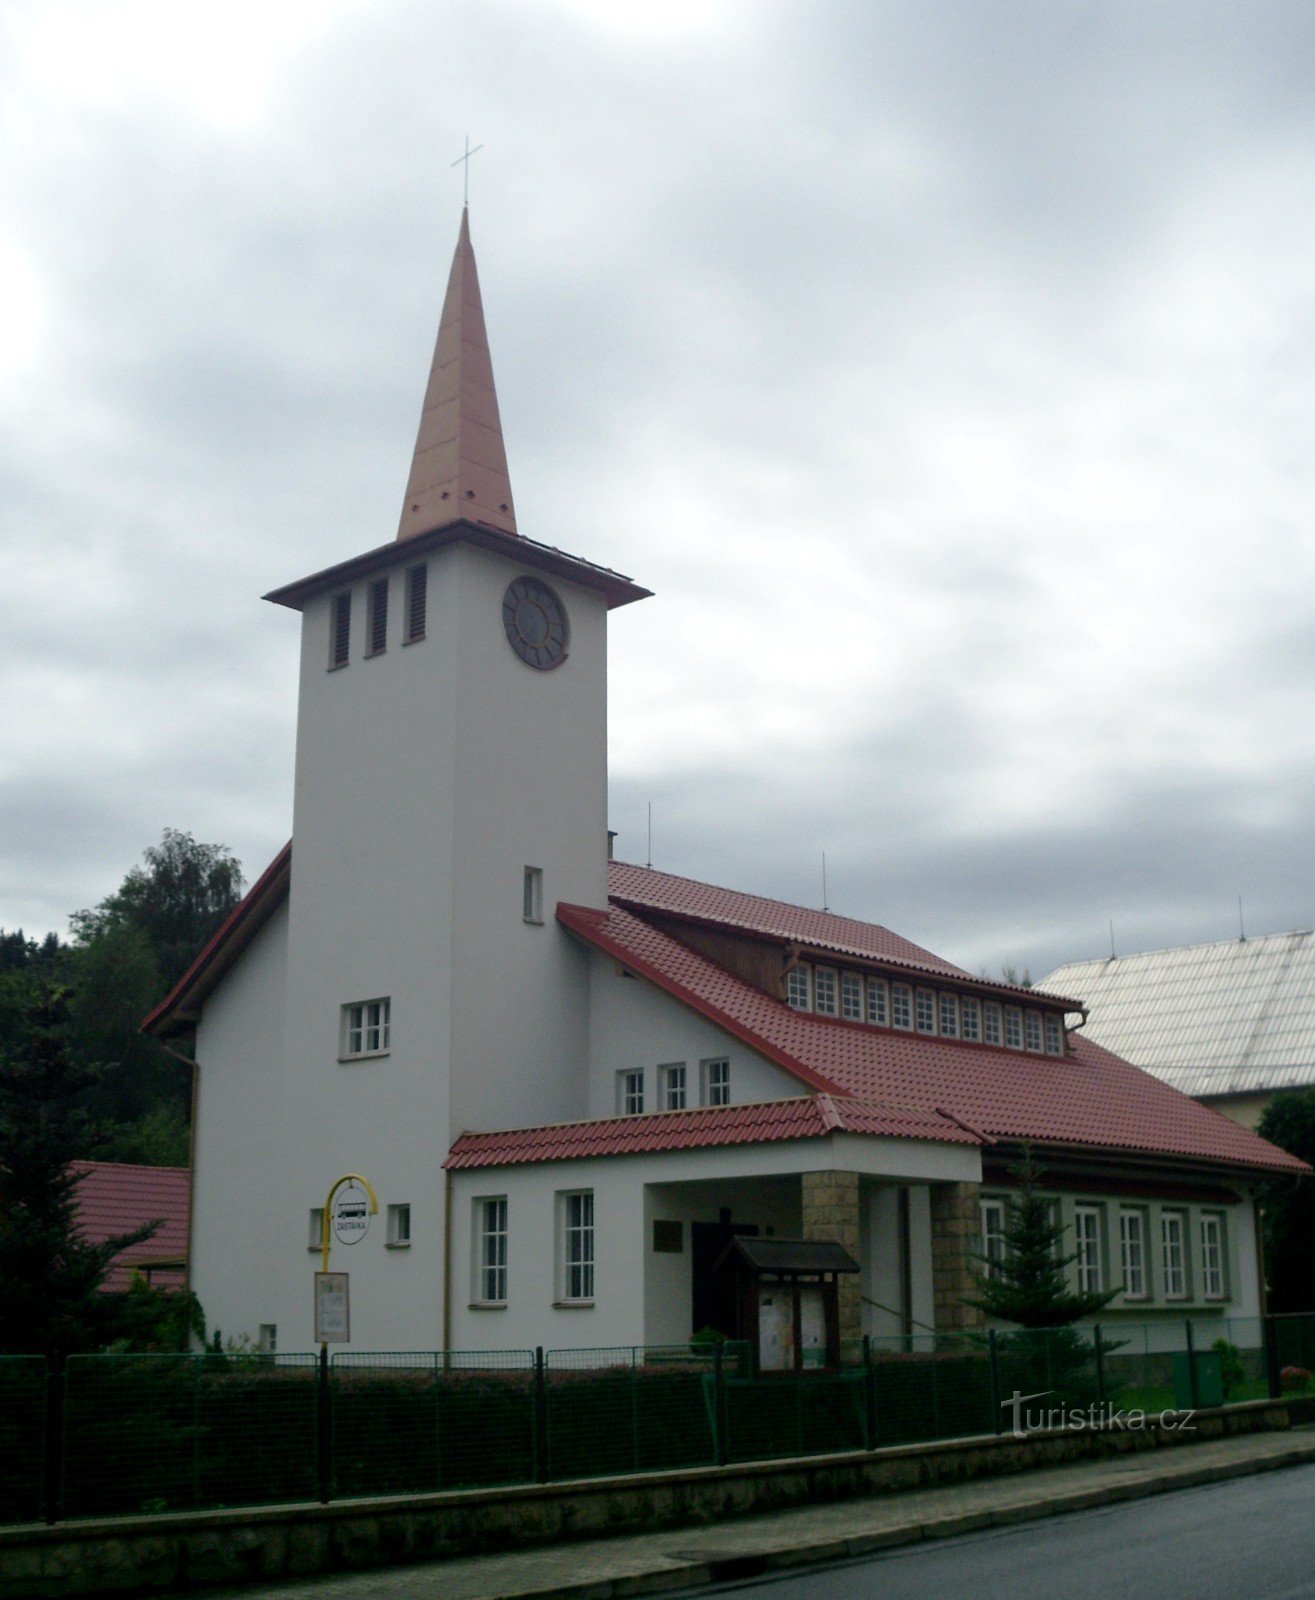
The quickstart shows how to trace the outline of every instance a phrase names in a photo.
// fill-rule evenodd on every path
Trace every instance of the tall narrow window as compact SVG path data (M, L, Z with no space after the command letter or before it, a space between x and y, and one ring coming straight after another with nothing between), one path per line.
M277 1352L277 1325L270 1323L266 1323L259 1326L257 1348L260 1353L273 1354Z
M405 643L412 643L424 638L426 630L427 592L427 566L422 564L408 569L406 579Z
M477 1234L477 1266L476 1299L481 1304L501 1304L506 1302L508 1291L507 1247L508 1243L508 1202L505 1196L483 1198L476 1201Z
M936 997L933 991L921 988L916 991L915 1002L916 1031L927 1034L935 1034L937 1030L936 1015Z
M1023 1035L1022 1012L1020 1008L1008 1005L1004 1008L1005 1044L1009 1049L1023 1049Z
M542 888L543 869L526 865L523 872L523 920L528 923L541 924L543 919Z
M317 1251L322 1251L323 1245L323 1233L324 1207L310 1208L309 1220L308 1248Z
M409 1203L388 1205L386 1243L389 1248L402 1248L409 1247L411 1242L411 1209Z
M1100 1292L1103 1288L1100 1228L1100 1211L1096 1207L1078 1206L1075 1213L1078 1292L1087 1293Z
M1120 1214L1120 1235L1124 1296L1131 1299L1146 1298L1147 1292L1145 1246L1145 1220L1142 1212L1128 1210Z
M1005 1234L1005 1206L1003 1201L998 1199L985 1199L980 1202L981 1247L985 1275L989 1277L996 1275L1006 1253Z
M969 997L964 997L961 1002L961 1019L962 1037L966 1040L979 1041L981 1037L981 1014L979 1000Z
M730 1104L730 1062L725 1057L702 1062L703 1089L703 1103L708 1106L724 1106Z
M384 653L387 643L388 595L389 585L387 577L371 583L369 590L369 637L367 654L372 656Z
M1164 1292L1166 1299L1185 1299L1188 1295L1184 1242L1184 1220L1182 1214L1177 1212L1165 1212L1161 1219L1162 1253Z
M1002 1008L997 1002L986 1002L983 1006L983 1038L986 1043L997 1046L1002 1043Z
M1225 1299L1226 1287L1224 1248L1223 1219L1219 1214L1208 1213L1201 1216L1200 1227L1202 1254L1202 1291L1205 1299Z
M869 977L866 984L867 1020L870 1024L886 1025L889 1019L888 1004L888 989L886 980L874 977Z
M1030 1051L1041 1052L1043 1048L1043 1034L1041 1014L1029 1009L1025 1014L1026 1048Z
M561 1283L562 1299L566 1301L585 1301L594 1299L594 1198L592 1190L561 1195L562 1210L561 1223Z
M617 1109L621 1115L638 1115L644 1112L644 1073L642 1069L630 1069L618 1073Z
M812 1003L811 968L806 964L796 964L789 971L787 977L787 1003L793 1009L805 1011L810 1010Z
M891 1020L894 1027L910 1031L913 1025L912 1012L912 991L908 985L895 983L891 987Z
M939 1024L941 1037L954 1038L959 1037L960 1029L959 1001L957 996L948 992L940 992L938 997L939 1007Z
M1047 1014L1045 1018L1045 1043L1046 1053L1055 1056L1062 1056L1064 1052L1064 1031L1060 1018L1053 1014Z
M863 981L857 973L845 972L841 976L841 1014L846 1020L863 1021Z
M837 988L837 975L834 969L818 966L815 971L814 980L814 1010L820 1014L834 1016L838 1011Z
M685 1063L671 1063L659 1067L659 1082L661 1086L662 1109L666 1111L685 1110L687 1105L687 1068Z
M348 664L350 652L351 595L349 591L334 596L331 605L331 625L330 668L336 668Z

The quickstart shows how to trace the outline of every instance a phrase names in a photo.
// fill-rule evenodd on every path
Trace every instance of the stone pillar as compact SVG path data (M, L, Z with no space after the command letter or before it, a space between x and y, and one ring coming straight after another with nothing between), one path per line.
M965 1304L964 1298L975 1293L978 1264L974 1253L980 1237L979 1185L975 1183L933 1184L930 1189L930 1206L934 1319L936 1330L949 1332L981 1328L985 1316L979 1308Z
M862 1261L860 1238L859 1175L853 1172L824 1171L801 1173L802 1234L805 1239L834 1241L842 1245L861 1267ZM861 1271L840 1275L838 1282L838 1310L839 1336L842 1341L860 1338L862 1334Z

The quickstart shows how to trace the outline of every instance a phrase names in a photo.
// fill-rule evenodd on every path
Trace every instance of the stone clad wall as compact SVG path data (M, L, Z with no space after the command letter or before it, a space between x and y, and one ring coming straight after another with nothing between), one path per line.
M961 1183L932 1185L930 1192L934 1321L937 1332L950 1332L982 1327L984 1319L983 1311L965 1303L965 1297L975 1293L978 1265L974 1254L980 1235L979 1184Z
M859 1175L852 1171L805 1172L801 1175L802 1231L804 1239L834 1241L842 1245L856 1261L861 1263L859 1193ZM839 1336L842 1341L858 1339L862 1334L861 1272L841 1274L838 1281L838 1308Z

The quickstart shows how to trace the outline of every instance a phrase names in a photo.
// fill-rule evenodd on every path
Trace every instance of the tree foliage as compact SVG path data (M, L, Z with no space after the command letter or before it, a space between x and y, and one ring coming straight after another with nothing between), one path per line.
M1065 1270L1077 1257L1077 1252L1063 1253L1063 1230L1050 1201L1039 1192L1041 1173L1027 1150L1022 1161L1009 1169L1019 1185L1005 1214L1004 1259L978 1276L978 1293L968 1301L995 1319L1028 1328L1057 1328L1096 1314L1120 1291L1078 1292L1070 1290Z
M117 1253L151 1236L160 1224L149 1224L96 1245L80 1237L77 1227L77 1160L94 1154L97 1138L84 1104L96 1073L90 1066L76 1062L68 1049L68 994L58 987L47 986L34 1004L26 1039L0 1053L0 1188L5 1200L0 1215L0 1351L60 1354L97 1347L100 1341L97 1294Z
M1266 1273L1269 1287L1269 1309L1274 1312L1315 1312L1315 1179L1286 1177L1269 1178L1261 1189ZM1315 1166L1315 1089L1283 1091L1272 1098L1262 1114L1257 1131L1269 1141Z

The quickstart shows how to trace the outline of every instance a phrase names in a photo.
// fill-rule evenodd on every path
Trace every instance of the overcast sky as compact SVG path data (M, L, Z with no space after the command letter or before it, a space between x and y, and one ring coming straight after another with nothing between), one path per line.
M393 536L462 199L457 155L472 138L471 216L521 532L631 574L657 596L612 617L611 811L621 856L644 861L649 800L657 867L818 905L825 851L831 909L882 922L974 970L1056 964L1121 951L1234 936L1241 895L1249 934L1310 926L1315 763L1315 469L1315 12L1307 2L1024 0L470 0L7 0L0 26L0 925L43 934L110 891L167 824L233 847L253 878L290 832L297 619L260 594Z

